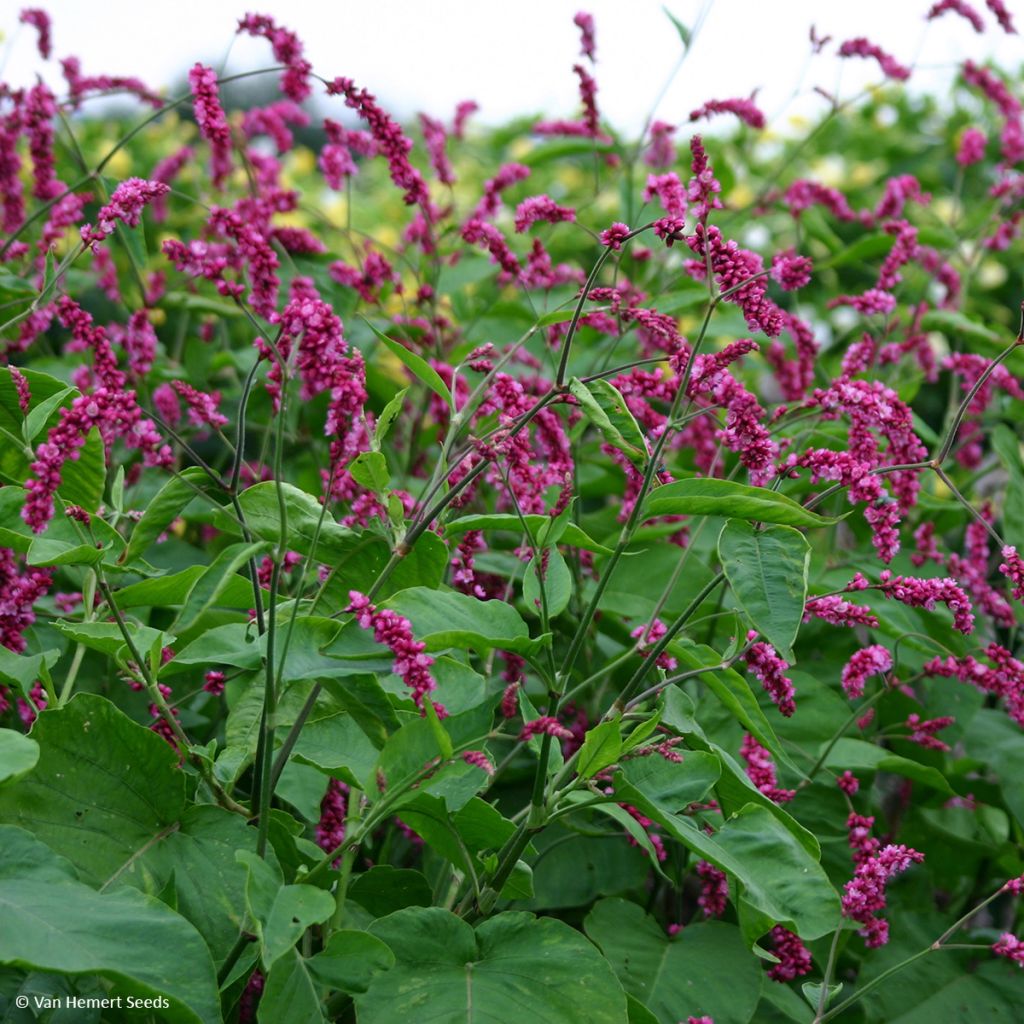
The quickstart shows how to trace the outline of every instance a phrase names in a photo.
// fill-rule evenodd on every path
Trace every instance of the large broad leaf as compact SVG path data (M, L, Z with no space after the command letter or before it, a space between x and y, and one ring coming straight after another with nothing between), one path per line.
M394 968L376 976L365 994L355 998L360 1024L405 1024L428 1016L432 1024L464 1024L468 1021L535 1021L539 1024L627 1024L625 996L607 961L582 935L556 919L538 919L527 913L502 913L484 922L475 931L464 921L441 908L408 908L373 923L368 931L388 945L397 959Z
M718 1024L747 1024L751 1019L760 997L761 971L745 946L735 925L713 922L687 926L674 938L669 938L654 919L646 915L642 907L622 899L610 898L599 901L584 920L585 933L603 950L627 993L639 999L664 1024L675 1024L689 1016L709 1015Z
M424 641L428 651L456 648L484 651L496 648L526 655L532 654L545 645L545 639L531 639L526 623L510 604L497 600L482 601L454 591L442 592L423 587L415 587L403 591L388 600L386 605L411 620L416 639Z
M322 613L336 613L348 605L351 591L366 592L374 586L391 557L393 551L385 537L365 530L344 555L330 562L332 572L315 602L316 609ZM378 592L378 599L411 587L422 586L434 589L441 585L449 560L448 550L442 539L430 530L420 536L411 550L398 562Z
M694 852L726 872L741 885L740 900L769 923L760 934L774 923L785 924L806 939L817 938L835 929L839 919L839 900L819 862L796 836L766 808L753 803L747 805L731 816L717 832L710 836L691 818L674 813L680 801L676 794L661 795L648 788L649 796L637 787L618 787L618 791L633 805ZM748 937L751 943L758 936L754 934Z
M806 509L794 500L767 488L755 487L715 478L691 478L659 487L653 491L643 506L644 519L648 519L663 515L704 515L805 527L833 525L838 520L819 515Z
M0 828L0 846L5 854L0 860L0 963L25 969L73 975L99 975L114 982L116 991L148 999L164 997L168 1005L159 1011L161 1020L213 1024L222 1020L213 963L196 929L162 902L129 889L102 895L76 879L73 865L21 829L3 824Z
M702 800L718 780L721 769L719 759L714 754L700 751L685 751L681 753L682 761L677 763L655 755L628 760L615 777L614 786L617 798L630 803L634 803L634 797L653 803L668 814L685 810L689 804Z
M37 763L39 755L38 745L34 739L16 731L8 729L0 729L0 783L11 781L29 772Z
M328 564L344 556L359 539L359 534L336 523L329 513L323 514L323 508L315 497L286 482L268 481L256 484L242 492L238 498L246 524L251 532L260 539L279 543L282 529L280 500L283 504L288 547L302 554L310 554L316 540L316 558ZM235 533L240 532L230 505L218 519L218 524Z
M733 592L754 626L785 659L792 661L792 648L803 616L807 593L810 547L805 537L799 531L787 526L775 526L759 531L743 520L729 520L721 531L718 542L719 559Z
M134 723L105 698L79 693L62 709L42 711L31 734L41 750L35 770L0 790L0 817L23 827L73 863L84 881L107 890L129 886L158 895L173 877L180 912L199 928L217 960L226 955L244 920L244 870L235 863L235 849L254 849L256 836L241 817L212 806L187 806L185 789L186 779L173 749L154 732Z
M261 1024L277 1024L286 1020L290 1024L323 1024L325 1019L321 1008L320 987L309 966L310 961L305 960L297 950L291 948L285 956L276 961L267 974L257 1013L257 1021Z

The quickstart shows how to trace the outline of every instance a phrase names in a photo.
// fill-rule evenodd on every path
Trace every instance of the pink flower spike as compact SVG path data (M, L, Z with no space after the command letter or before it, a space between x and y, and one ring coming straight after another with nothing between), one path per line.
M843 42L838 51L839 57L858 57L874 59L887 77L899 80L905 80L909 78L911 73L909 69L900 64L890 55L864 37L859 37Z
M1024 942L1011 933L1003 933L1000 938L992 947L993 953L1011 960L1024 969Z
M589 58L591 62L596 62L595 41L595 25L593 16L586 12L580 11L573 17L573 22L580 30L581 56Z
M857 793L860 787L860 783L856 776L850 771L846 770L843 774L837 777L837 785L846 794L851 797Z
M49 16L46 11L40 8L23 8L19 15L19 22L32 26L37 30L38 36L37 45L40 56L45 60L49 59L52 50L51 37L51 25Z
M892 668L892 657L888 650L880 645L872 645L856 652L842 670L841 681L844 691L851 700L863 696L866 679L871 675L887 672Z
M985 0L986 5L996 18L999 24L1006 34L1016 34L1016 29L1013 24L1011 15L1009 11L1002 0Z
M722 100L710 100L690 113L689 118L691 122L725 113L731 113L748 125L756 129L763 129L766 125L766 120L764 114L755 104L752 97L746 99L742 98L733 98Z
M799 289L807 285L811 279L812 263L809 258L797 255L791 250L778 253L772 259L771 275L784 291L791 291Z
M488 776L493 776L495 771L494 765L484 752L477 750L470 750L463 752L462 757L463 761L468 764L479 768L485 772Z
M940 0L930 8L925 20L933 20L948 12L955 13L969 22L977 34L983 33L985 28L983 20L976 10L963 0Z
M528 197L518 205L515 212L514 224L516 233L523 233L533 224L541 221L550 223L569 222L574 222L576 218L575 210L561 206L545 194Z
M608 228L601 232L600 237L601 244L615 251L621 250L622 245L625 241L630 232L628 225L620 222L615 222Z
M543 716L525 723L519 735L520 742L525 742L534 736L546 734L559 739L568 739L572 738L572 732L561 724L556 718L549 716Z
M1024 561L1018 553L1016 547L1009 545L1003 547L1001 553L1003 561L998 567L1000 572L1010 580L1013 585L1012 590L1013 597L1020 601L1024 601Z
M17 395L19 407L23 414L27 415L29 411L31 399L30 387L27 379L21 371L16 367L10 365L9 370Z
M170 190L168 185L162 182L150 181L138 178L131 178L119 184L112 194L108 203L101 208L97 216L98 224L95 228L90 225L82 226L81 235L83 243L91 246L104 239L112 233L118 220L129 227L136 227L140 222L142 211L146 205L167 194Z

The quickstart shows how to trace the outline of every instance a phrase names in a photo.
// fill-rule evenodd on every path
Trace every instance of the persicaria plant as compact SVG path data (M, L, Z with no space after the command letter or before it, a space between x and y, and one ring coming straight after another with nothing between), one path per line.
M1022 255L1024 115L1017 78L967 59L941 102L913 91L912 53L811 32L812 75L853 59L878 76L865 94L834 97L800 135L773 133L755 96L708 96L694 80L687 109L651 115L640 138L625 138L602 116L600 26L579 12L579 52L566 54L567 110L493 131L477 124L472 100L403 125L345 68L313 68L296 33L267 15L245 13L236 31L266 41L268 66L229 76L196 62L180 95L135 78L88 74L74 55L34 83L0 85L0 578L0 1009L13 1021L62 1006L135 1022L128 998L158 1000L151 1019L184 1022L544 1021L553 1024L1014 1020L1024 999L1024 730L1024 529ZM920 11L965 33L1017 31L1006 5L942 1ZM17 41L50 62L66 45L43 10L27 8ZM123 115L95 103L116 93Z

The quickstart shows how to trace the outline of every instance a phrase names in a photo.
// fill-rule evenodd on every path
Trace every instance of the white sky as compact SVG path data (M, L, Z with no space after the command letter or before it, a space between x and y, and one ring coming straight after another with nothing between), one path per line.
M389 109L403 118L420 109L447 118L459 100L473 98L481 104L480 119L495 124L515 114L541 112L549 116L576 116L576 80L570 69L578 56L578 34L571 18L580 7L594 14L597 24L599 104L603 116L622 131L638 130L673 69L682 47L658 0L383 0L331 4L325 0L234 0L181 0L143 4L136 0L29 0L46 8L54 21L54 58L76 53L86 74L135 74L155 88L181 79L182 71L198 59L219 67L230 50L230 69L246 70L272 64L269 45L264 40L232 39L236 19L248 10L269 14L299 34L316 69L327 77L344 74L374 92ZM758 102L776 125L783 128L790 113L820 110L825 102L809 94L815 84L846 97L882 77L873 62L819 57L808 66L810 24L837 41L864 34L906 64L916 63L914 82L920 88L943 89L959 60L994 55L1005 67L1018 69L1024 61L1024 36L1005 36L978 0L972 0L991 27L978 37L966 22L952 14L925 26L926 0L667 0L667 6L689 27L706 15L691 53L663 97L657 113L664 121L681 122L706 99L747 95L760 87ZM14 84L30 83L37 72L59 85L56 59L45 69L34 51L34 32L17 26L18 0L0 4L0 30L4 35L0 76ZM1024 1L1007 0L1019 26L1024 32ZM804 98L790 102L797 87Z

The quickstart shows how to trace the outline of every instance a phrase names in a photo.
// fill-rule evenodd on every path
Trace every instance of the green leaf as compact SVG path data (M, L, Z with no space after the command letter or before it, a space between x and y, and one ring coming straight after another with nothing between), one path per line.
M104 889L134 887L157 896L173 878L180 912L199 928L217 960L224 957L239 932L244 918L244 871L235 864L235 849L255 849L255 834L239 816L210 805L190 806L186 804L185 781L175 751L156 733L131 721L110 702L93 694L77 694L64 708L41 711L31 734L41 750L37 766L23 778L0 788L0 818L18 824L70 860L84 881Z
M694 477L659 487L653 491L643 506L644 520L664 515L704 515L805 527L832 525L839 520L815 514L785 495L767 488L749 486L722 479Z
M291 949L288 954L277 961L267 975L257 1012L257 1021L261 1024L280 1024L283 1020L292 1024L323 1024L324 1020L321 1008L318 987L309 969L309 964L296 949Z
M375 977L366 993L355 997L359 1024L405 1024L422 1018L424 1006L429 1006L430 1019L438 1024L460 1021L502 1021L531 1015L534 1008L544 1013L544 1019L559 1024L627 1024L625 997L607 962L584 937L564 923L551 918L537 919L526 913L501 913L483 922L475 931L464 921L441 908L411 908L393 914L370 925L369 932L384 941L395 955L395 966Z
M684 751L680 763L670 761L658 756L634 758L625 761L615 776L615 790L622 802L652 805L661 813L673 814L686 810L690 804L702 800L717 782L721 770L719 759L714 754L700 751Z
M124 637L118 624L109 622L75 622L57 619L52 626L69 639L114 658L126 645ZM148 652L159 641L162 646L168 646L173 642L174 637L148 626L138 625L128 622L127 629L140 653Z
M676 30L684 47L684 52L688 51L692 42L692 35L689 29L664 6L662 10L672 23Z
M805 939L815 939L833 931L839 923L839 900L823 869L786 827L763 806L749 804L728 819L714 836L715 843L741 871L719 863L722 869L737 875L743 886L743 897L753 907L777 923L785 923Z
M57 409L64 404L67 399L72 398L77 394L77 388L67 387L50 396L29 410L25 420L24 429L24 435L28 442L32 443L43 429L44 430L50 418Z
M547 613L550 619L560 615L568 605L572 593L573 583L572 574L567 565L564 558L553 546L542 552L540 563L544 568L543 590ZM541 594L541 583L537 569L538 559L533 557L524 571L523 596L527 608L532 614L540 615L542 605Z
M429 388L441 397L454 413L455 405L451 393L441 377L424 359L401 344L387 336L370 322L364 318L366 323L381 342L409 369L412 374Z
M806 601L811 549L803 534L788 526L775 526L759 531L744 521L730 519L719 534L718 551L722 566L733 592L754 626L786 661L793 661L792 648L802 620Z
M952 339L978 341L996 343L1006 343L1003 335L957 311L947 310L928 310L921 319L920 325L923 330L942 332Z
M270 899L261 898L254 909L262 942L262 965L268 970L295 945L309 927L327 920L335 910L334 898L327 891L311 885L294 884L278 886ZM250 870L250 891L253 871L266 871L265 861L254 852L239 851L236 858Z
M545 638L531 639L527 625L514 608L505 602L497 600L480 601L472 597L452 591L438 591L423 587L413 587L394 595L384 604L411 621L416 638L424 642L428 651L437 651L452 648L470 648L480 651L495 649L506 650L525 655L532 654L547 644Z
M169 1005L159 1013L164 1020L186 1024L215 1024L222 1019L213 964L196 929L162 902L129 889L102 895L76 879L73 865L21 829L0 824L0 843L5 855L0 860L0 911L5 925L0 931L0 964L32 970L72 975L100 975L139 998L167 998Z
M188 467L167 481L147 505L140 520L136 523L126 548L118 561L130 563L143 555L150 546L180 514L196 495L196 489L201 481L208 479L204 471L196 467Z
M637 469L642 471L649 457L644 436L620 392L606 380L601 379L585 384L577 378L572 378L569 383L569 391L577 400L587 415L602 434L606 442L622 452Z
M465 516L450 522L445 526L445 536L453 536L476 530L501 530L522 534L524 522L534 544L540 543L540 532L551 521L549 516L538 514L528 514L521 517L513 513L496 513ZM566 545L608 555L613 554L612 549L597 542L577 525L570 522L566 525L560 541Z
M93 517L91 525L91 534L76 522L58 512L48 525L44 533L33 536L26 553L26 560L31 565L64 566L95 564L121 551L125 545L119 534L99 517Z
M708 1015L718 1024L748 1024L760 997L761 973L754 958L750 956L735 926L714 921L689 925L672 938L638 904L610 897L597 903L584 920L584 932L601 948L627 993L641 1001L664 1024L673 1024L690 1016Z
M322 984L333 990L354 994L365 992L375 975L394 967L395 958L389 947L381 940L364 931L335 931L322 951L306 962L307 969Z
M28 773L37 763L39 756L39 747L34 739L16 731L4 728L0 732L0 784L14 780Z
M347 467L354 480L363 487L377 494L381 494L386 491L390 482L390 474L385 456L379 451L361 452Z
M270 550L272 545L267 540L253 543L235 543L222 550L196 580L172 628L178 633L184 633L194 626L202 615L215 605L231 584L239 581L238 572L249 560ZM245 587L246 599L252 598L251 588Z
M376 917L381 917L410 906L429 907L433 901L432 889L422 873L411 869L401 869L386 865L378 865L354 879L349 890L349 897Z
M276 543L280 542L282 528L278 494L280 487L286 515L285 531L289 548L307 555L311 553L320 523L316 547L316 558L329 564L346 556L359 541L359 534L336 523L329 513L323 514L323 507L315 497L286 482L267 481L253 485L240 494L238 500L249 528L258 538ZM237 534L238 528L228 508L220 522Z
M30 692L36 681L41 678L60 658L60 652L56 650L49 650L41 654L29 655L19 655L0 645L0 681L20 688L25 699L29 699Z
M950 797L955 795L946 778L938 769L898 755L867 742L853 738L843 737L836 742L827 756L824 767L840 771L848 769L855 771L880 771L892 773L921 783Z
M587 732L579 752L576 768L580 778L587 779L616 762L621 754L623 746L620 734L620 721L609 721L600 724Z
M382 411L376 422L373 437L374 450L379 450L381 443L389 432L402 410L404 400L409 388L403 388L398 391L388 402Z

